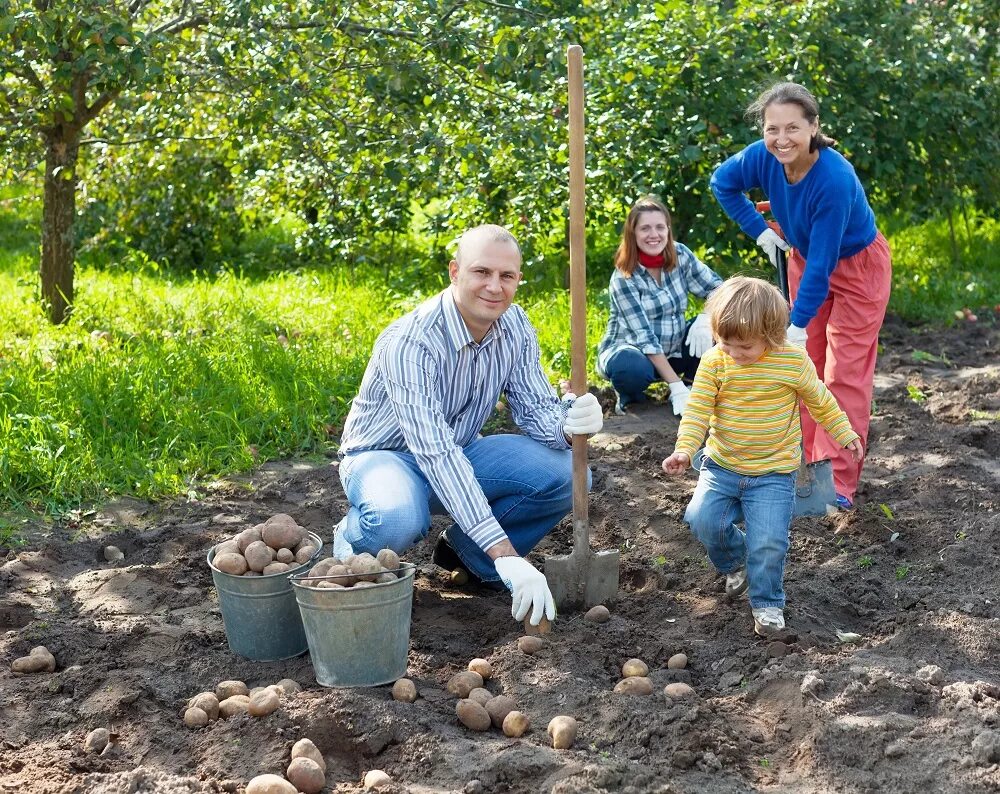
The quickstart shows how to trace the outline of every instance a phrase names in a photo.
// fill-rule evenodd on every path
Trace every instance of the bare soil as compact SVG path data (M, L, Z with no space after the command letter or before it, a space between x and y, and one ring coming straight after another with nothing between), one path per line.
M1000 790L1000 421L1000 332L994 322L918 331L893 322L884 329L869 457L857 510L796 521L787 569L788 634L778 643L755 638L747 602L727 603L722 582L680 520L696 479L667 480L658 464L671 450L677 423L665 404L654 402L637 416L613 417L592 444L593 491L589 511L595 547L622 549L622 585L609 622L595 625L576 612L560 615L543 651L531 657L520 652L508 594L455 588L430 561L430 543L406 557L418 565L408 670L421 695L413 705L393 701L388 686L340 691L317 686L308 655L283 662L250 662L229 651L205 554L211 544L280 511L327 539L346 506L334 461L270 463L248 477L212 484L193 501L151 505L126 500L34 534L27 545L0 551L0 791L21 794L68 792L237 792L257 773L284 773L293 741L309 736L326 756L328 792L359 792L365 771L378 767L393 777L396 792L983 792ZM533 725L522 739L471 732L459 724L444 682L476 656L491 660L496 674L486 687L512 697ZM185 699L230 678L261 686L292 677L305 687L264 720L241 716L192 731L180 721ZM623 661L632 656L648 662L655 691L648 697L613 694ZM558 713L577 717L581 731L572 750L552 750L544 728ZM57 658L57 672L14 676L9 663L41 644ZM564 520L532 557L538 562L571 546L570 520ZM98 726L111 730L113 742L103 754L86 754L83 738ZM671 681L687 681L697 692L694 700L672 702L661 691ZM102 550L110 542L124 550L124 563L107 563ZM679 651L690 659L686 670L667 670L667 659ZM839 642L836 630L861 635L854 643ZM430 540L447 524L437 520Z

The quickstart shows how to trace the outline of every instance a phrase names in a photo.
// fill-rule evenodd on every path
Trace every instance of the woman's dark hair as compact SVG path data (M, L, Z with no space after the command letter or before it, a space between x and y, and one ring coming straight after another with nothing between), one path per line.
M794 82L782 82L774 85L763 92L757 98L746 110L745 115L746 120L762 128L766 108L773 104L794 104L800 107L806 120L811 124L819 119L819 107L816 98L808 89ZM819 129L810 142L810 152L836 145L836 140L825 135Z

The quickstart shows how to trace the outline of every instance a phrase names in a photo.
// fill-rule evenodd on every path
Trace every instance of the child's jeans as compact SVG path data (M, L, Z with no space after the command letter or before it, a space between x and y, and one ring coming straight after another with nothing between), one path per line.
M789 532L794 506L796 473L776 473L757 476L741 475L719 465L706 456L701 471L697 486L684 518L693 533L704 545L713 564L722 573L731 573L746 565L748 578L751 608L784 607L783 572L789 541ZM744 531L735 525L744 522Z

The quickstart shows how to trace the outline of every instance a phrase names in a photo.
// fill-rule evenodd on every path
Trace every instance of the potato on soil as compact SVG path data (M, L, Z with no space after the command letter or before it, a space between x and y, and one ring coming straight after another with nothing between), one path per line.
M246 790L246 794L298 794L295 786L291 783L278 775L272 774L265 774L253 778L248 784Z
M541 650L544 646L544 641L542 638L535 636L523 636L518 639L518 646L519 650L528 655L532 655Z
M285 516L286 520L278 522L274 520L285 514L279 514L266 522L262 531L262 541L273 549L286 548L293 549L307 536L304 530L295 523L289 516Z
M494 695L486 689L479 687L481 688L476 688L470 691L468 698L482 705L483 705L494 697Z
M626 661L622 667L622 674L623 678L636 677L643 677L648 676L649 670L647 664L638 658L633 658Z
M31 649L28 656L21 657L14 660L11 665L11 670L16 673L54 672L56 668L56 661L54 656L48 650L45 646L37 646Z
M573 717L567 716L556 716L548 724L547 731L552 740L552 746L556 749L569 749L573 744L577 735L577 722Z
M250 699L247 695L235 695L220 701L219 708L220 717L229 718L241 714L247 714L249 709Z
M262 572L264 568L274 561L275 551L262 541L257 541L250 544L245 551L244 555L250 569L254 571Z
M518 738L524 734L530 727L530 722L527 716L522 712L514 710L508 713L504 719L502 725L503 733L507 736L513 738Z
M667 665L668 669L683 669L687 668L688 658L685 653L678 653L671 656L668 660Z
M653 690L651 680L647 677L632 676L622 679L614 688L614 692L620 694L625 694L643 696L650 695Z
M681 682L673 682L665 686L664 691L665 696L673 700L678 700L692 698L696 696L695 690L688 684Z
M214 692L202 692L190 699L187 705L189 709L193 707L199 708L206 713L210 721L218 720L219 712L219 700Z
M251 716L260 717L267 716L279 708L280 702L279 697L272 689L268 688L260 692L250 698L248 708L248 712Z
M104 728L97 728L88 733L84 743L85 750L89 753L99 753L103 751L110 741L110 732Z
M482 687L484 682L482 676L477 673L470 671L463 671L453 675L449 680L446 687L449 692L461 698L467 698L470 692L476 688Z
M610 618L610 611L604 605L597 605L590 609L584 616L585 620L595 623L606 623Z
M184 723L189 727L193 728L206 726L209 722L208 716L201 708L191 707L185 711L183 719Z
M286 771L286 777L299 791L305 794L319 794L325 785L325 776L324 771L312 758L302 757L292 759Z
M292 567L287 564L282 562L272 562L263 569L262 574L266 576L289 571Z
M490 715L482 705L471 699L460 699L456 706L456 711L458 718L462 724L474 731L482 732L488 730L491 724L491 719Z
M247 686L243 681L231 680L223 680L216 686L215 693L220 702L234 695L249 695L249 690Z
M326 763L322 754L313 742L307 738L302 738L293 745L291 752L291 756L292 760L302 757L310 759L319 765L319 767L325 771L326 767Z
M230 553L237 554L241 554L242 552L236 540L227 540L217 544L214 548L216 558L217 557L222 554Z
M486 703L484 707L489 715L494 727L501 728L504 720L508 714L516 709L516 704L512 698L504 695L499 695L494 697Z
M485 659L477 658L470 661L468 665L468 670L478 673L484 680L489 679L492 675L493 672L491 663Z
M290 695L301 692L303 688L298 682L292 679L286 678L278 681L274 686L282 690L283 694Z
M240 552L243 553L250 544L262 540L261 533L261 527L259 525L254 527L246 529L236 535L234 540L237 542Z
M381 770L375 769L366 773L363 780L363 785L366 790L379 790L387 788L392 785L392 779L388 774Z
M392 689L392 696L394 700L402 702L411 703L417 699L417 691L413 682L409 679L401 678L394 683Z
M397 553L391 549L386 548L379 551L376 557L377 561L386 569L393 571L400 568L400 559Z
M236 576L241 576L246 573L248 569L248 565L247 561L242 554L229 552L213 556L212 564L215 568L226 574Z

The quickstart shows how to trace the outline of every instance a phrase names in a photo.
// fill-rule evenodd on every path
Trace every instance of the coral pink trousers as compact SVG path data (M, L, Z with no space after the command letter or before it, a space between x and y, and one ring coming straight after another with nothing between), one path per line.
M883 322L891 286L891 254L886 239L879 233L871 244L853 256L840 259L831 277L828 296L807 327L807 351L819 375L848 417L853 428L860 435L866 454L879 331ZM801 418L805 455L809 462L827 458L832 461L836 492L854 500L863 464L854 462L850 452L839 445L826 430L815 423L807 410L803 409ZM788 264L790 294L794 303L806 261L793 249Z

